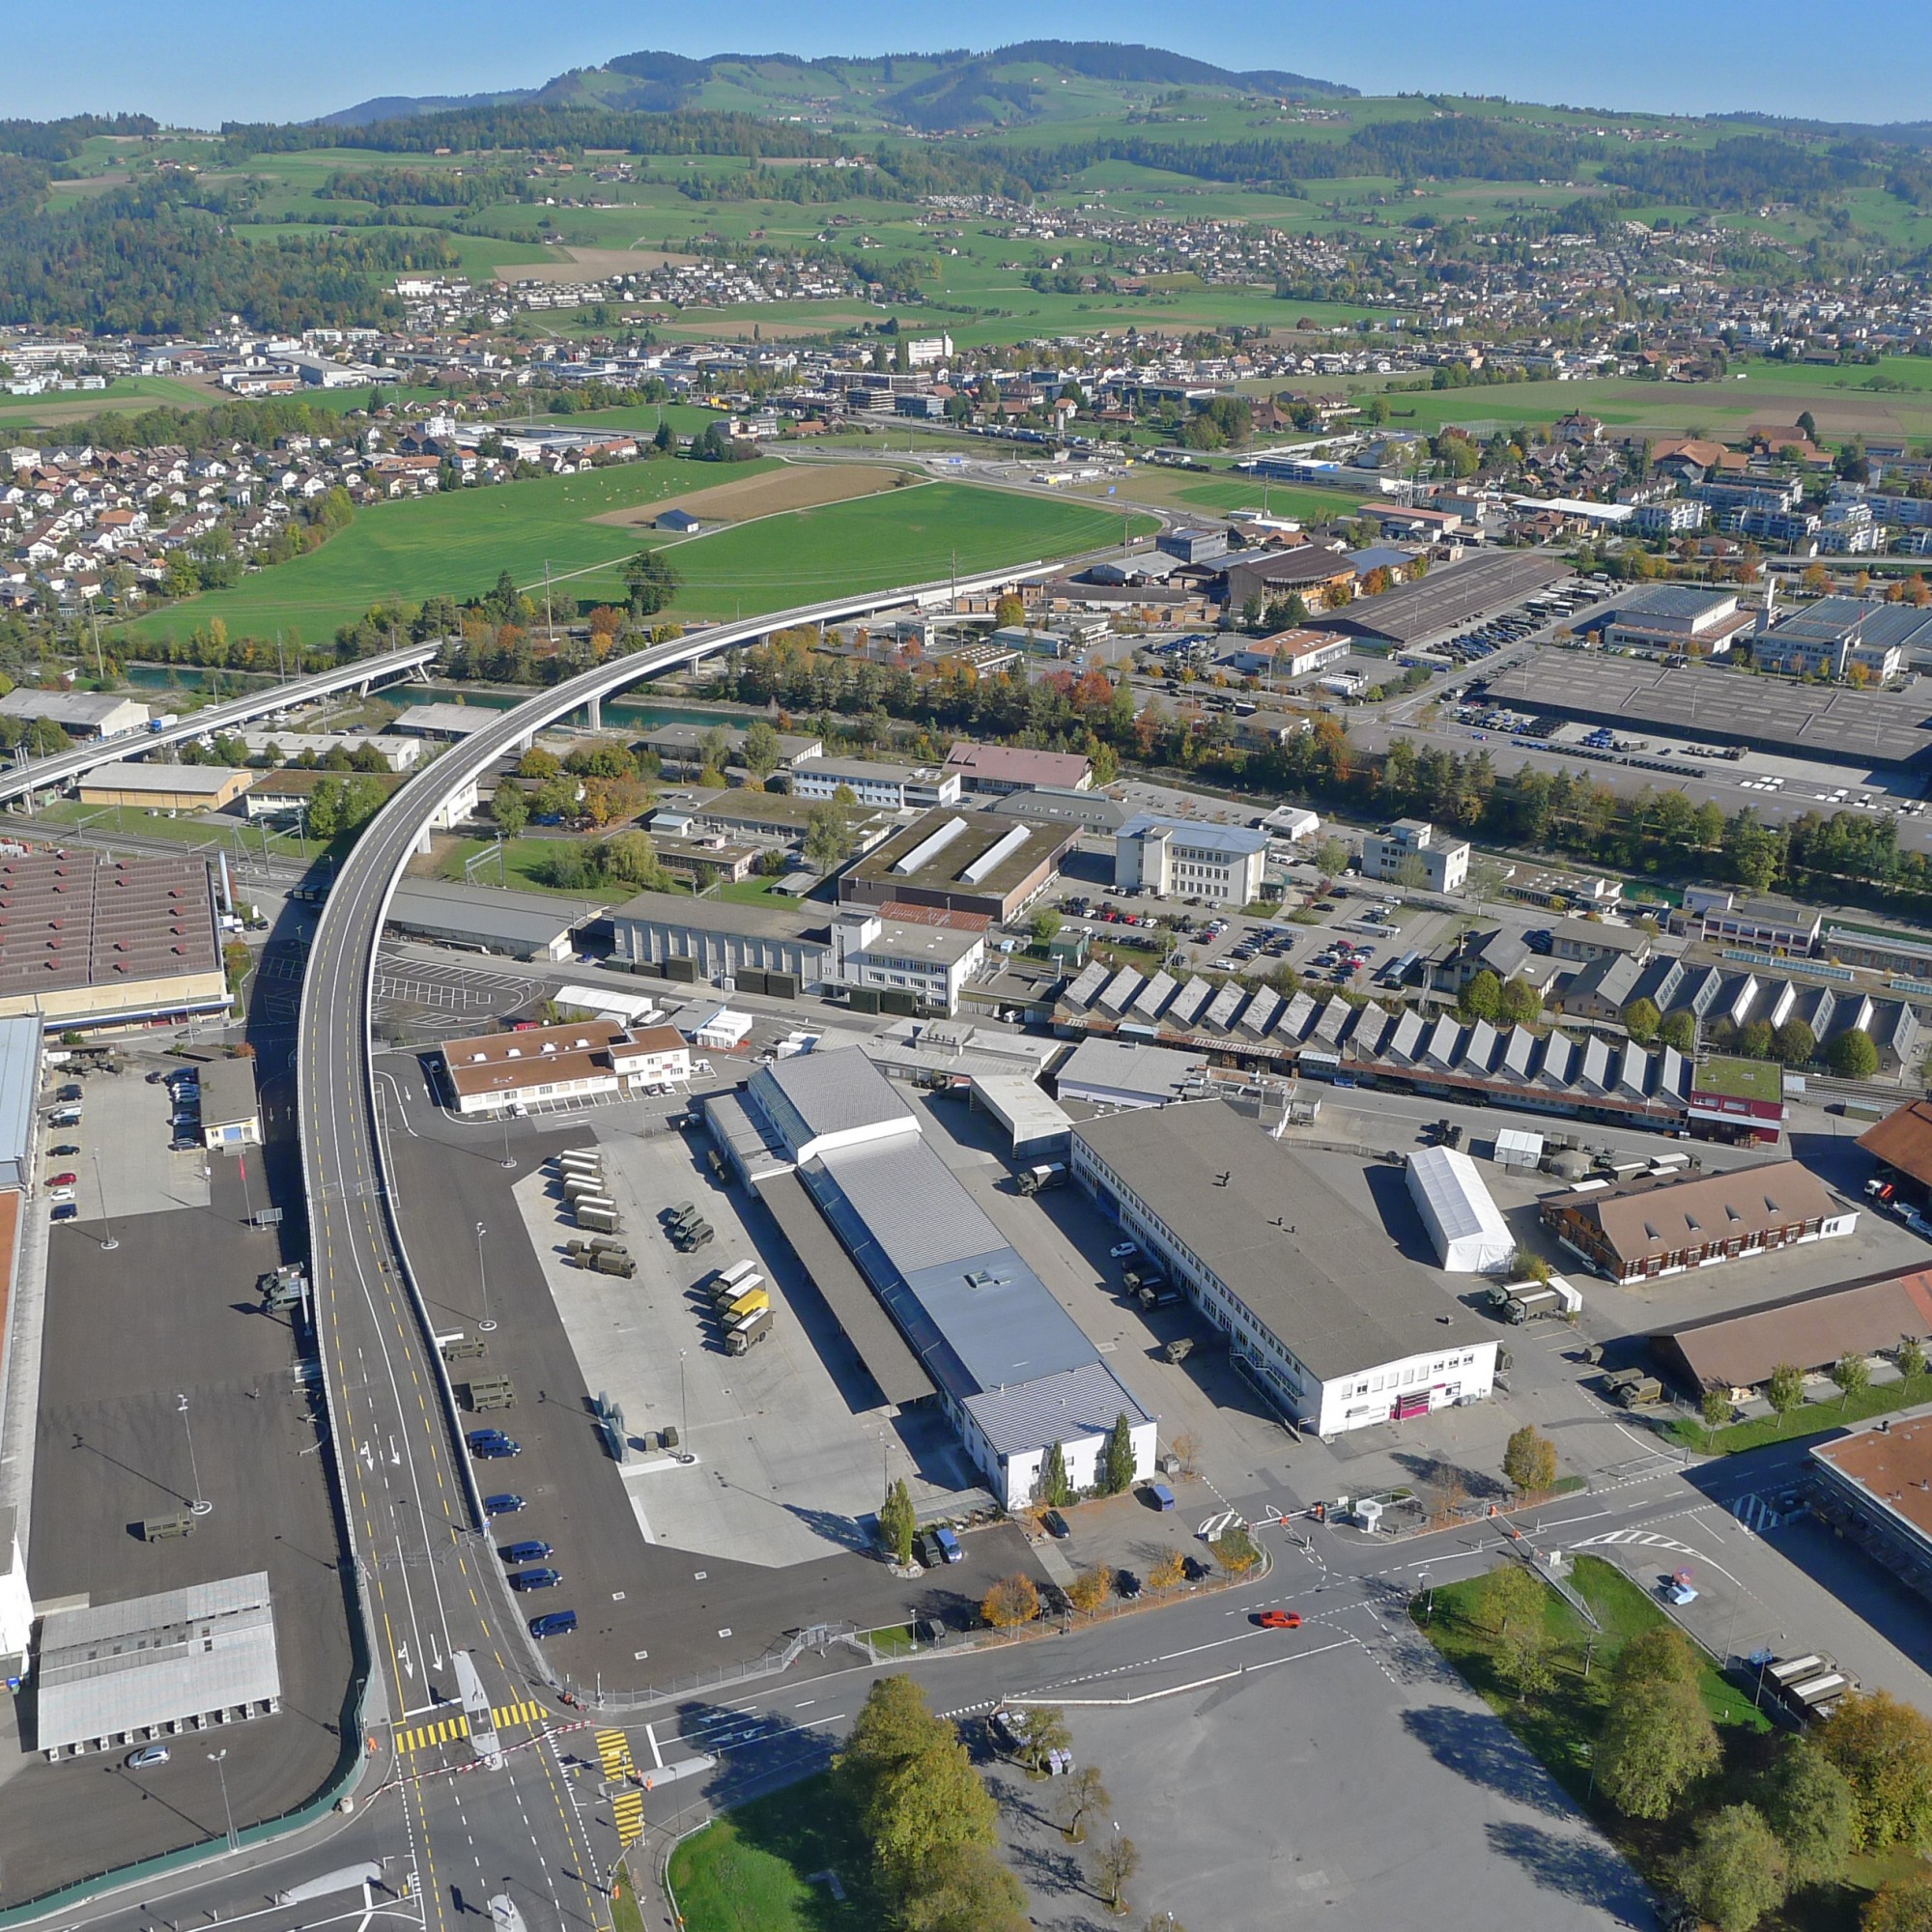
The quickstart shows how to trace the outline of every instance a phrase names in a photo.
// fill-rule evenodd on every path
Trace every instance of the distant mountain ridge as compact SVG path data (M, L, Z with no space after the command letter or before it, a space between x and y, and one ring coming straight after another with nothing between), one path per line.
M980 52L958 49L935 53L808 59L788 54L721 54L699 59L653 49L614 57L599 67L571 70L538 87L457 97L379 96L320 118L320 125L353 127L455 109L531 104L662 112L696 107L838 119L935 132L975 128L1022 126L1095 109L1106 91L1119 89L1124 105L1145 91L1179 87L1309 98L1356 96L1353 87L1281 71L1236 71L1164 49L1130 43L1037 40Z

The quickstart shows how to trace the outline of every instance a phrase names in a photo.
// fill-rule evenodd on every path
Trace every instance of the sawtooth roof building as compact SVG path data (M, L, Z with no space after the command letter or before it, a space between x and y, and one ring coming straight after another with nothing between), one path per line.
M923 1137L921 1118L865 1054L844 1049L792 1057L757 1070L743 1089L703 1102L712 1135L767 1204L889 1403L937 1398L1002 1507L1021 1508L1035 1499L1049 1445L1059 1442L1074 1488L1097 1484L1109 1433L1122 1413L1129 1419L1137 1475L1151 1471L1156 1425L1102 1360L1098 1350ZM835 1264L800 1213L802 1189L851 1272ZM875 1320L880 1307L889 1319L890 1340Z

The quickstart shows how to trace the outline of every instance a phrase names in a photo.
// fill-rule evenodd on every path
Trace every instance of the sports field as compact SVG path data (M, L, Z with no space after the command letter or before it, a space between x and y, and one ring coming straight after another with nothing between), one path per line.
M284 633L320 642L391 594L412 605L435 593L466 598L488 589L506 568L521 585L541 589L547 561L561 613L577 605L621 600L620 564L657 535L615 528L598 519L631 505L697 499L707 487L778 471L772 463L721 467L677 459L374 506L319 552L249 577L242 584L151 613L128 628L137 639L182 635L218 618L234 638ZM818 507L788 510L668 544L684 583L672 611L689 617L750 614L838 594L1064 555L1117 540L1122 519L1110 510L955 484L923 484Z

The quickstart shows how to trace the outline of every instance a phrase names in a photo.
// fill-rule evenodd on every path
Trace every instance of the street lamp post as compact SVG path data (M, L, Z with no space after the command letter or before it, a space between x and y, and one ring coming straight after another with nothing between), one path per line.
M516 1158L511 1154L509 1142L510 1111L506 1106L501 1115L503 1130L503 1156L499 1164L504 1171L514 1171L518 1165Z
M239 1840L235 1830L225 1778L225 1759L228 1753L227 1747L208 1754L209 1760L216 1766L220 1785L226 1824L227 1845L230 1852L239 1851Z
M118 1239L113 1234L105 1201L104 1186L101 1179L99 1148L92 1151L92 1159L97 1184L97 1192L100 1205L100 1210L103 1233L99 1245L103 1252L111 1252L119 1248Z
M481 1291L482 1314L478 1325L481 1332L493 1332L497 1324L490 1318L487 1277L484 1249L484 1240L487 1231L485 1224L479 1221L476 1226L479 1283Z
M212 1513L213 1503L203 1495L198 1474L198 1463L192 1439L188 1399L185 1392L177 1392L178 1411L183 1421L190 1467L192 1497L189 1506L191 1515L202 1517Z
M686 1374L686 1351L682 1347L679 1350L680 1383L680 1441L683 1455L688 1458L691 1454L689 1439L688 1406Z

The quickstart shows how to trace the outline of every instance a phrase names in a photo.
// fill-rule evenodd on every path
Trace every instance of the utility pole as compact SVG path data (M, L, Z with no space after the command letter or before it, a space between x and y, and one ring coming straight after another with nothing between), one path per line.
M554 640L552 609L550 560L545 558L545 587L546 632L547 641L554 646Z

